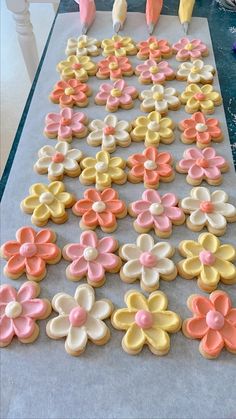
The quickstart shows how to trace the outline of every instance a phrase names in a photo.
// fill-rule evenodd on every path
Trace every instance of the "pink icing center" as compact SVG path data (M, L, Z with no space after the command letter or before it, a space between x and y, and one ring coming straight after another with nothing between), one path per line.
M140 328L144 329L148 329L152 327L153 323L153 318L152 313L148 312L150 311L142 310L138 310L135 316L135 322Z
M122 46L122 42L121 42L118 41L114 43L115 50L116 49L120 49Z
M115 132L115 128L111 126L108 126L108 125L103 128L103 133L106 135L113 135Z
M72 64L72 69L77 70L79 70L81 68L81 64L79 63L76 63Z
M209 328L213 329L214 330L220 330L224 325L224 317L220 312L212 310L211 310L207 313L206 318L206 322Z
M215 256L209 251L205 251L205 250L200 252L199 257L200 260L203 265L213 265L215 261Z
M21 245L19 252L21 256L26 257L33 257L37 252L37 246L35 244L31 243L25 243Z
M201 93L196 93L194 96L194 97L196 100L200 100L200 101L205 99L205 94Z
M155 266L156 264L157 259L155 255L154 255L150 252L143 252L140 257L139 260L142 265L146 267L151 268Z
M53 156L52 157L52 161L55 163L59 163L63 162L65 158L63 154L59 152L58 152Z
M70 311L69 318L69 320L72 326L76 327L80 327L85 324L85 323L87 319L87 313L85 309L79 306L74 308Z
M72 120L68 118L62 117L60 122L62 126L66 126L71 124Z
M207 160L203 158L199 158L196 160L196 164L200 167L205 168L209 167L209 164Z
M214 210L214 204L213 206L212 202L208 201L202 201L200 204L200 208L202 212L208 213L212 213Z

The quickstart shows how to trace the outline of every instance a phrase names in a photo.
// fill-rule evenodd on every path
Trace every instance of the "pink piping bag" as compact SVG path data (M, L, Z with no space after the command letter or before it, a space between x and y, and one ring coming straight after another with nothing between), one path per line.
M80 18L82 29L82 34L86 34L89 28L92 24L95 18L96 10L95 0L74 0L79 4L80 14Z

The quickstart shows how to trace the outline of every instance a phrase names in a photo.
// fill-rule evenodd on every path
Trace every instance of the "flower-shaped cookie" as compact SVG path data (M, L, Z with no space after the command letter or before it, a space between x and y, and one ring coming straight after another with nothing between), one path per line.
M212 85L208 84L201 87L196 84L189 84L180 96L180 99L183 104L185 104L185 111L188 113L193 113L197 111L200 111L206 114L210 114L214 113L214 107L222 104L222 98L219 92L214 91Z
M172 157L170 153L164 152L160 152L154 147L148 147L141 153L137 153L132 155L128 158L127 165L131 169L128 174L128 178L130 182L135 183L144 182L145 188L158 188L160 181L167 182L171 182L174 178L174 171L171 165L172 163Z
M41 299L37 298L40 292L40 288L38 284L30 281L23 284L17 292L15 288L7 284L0 285L0 306L1 310L0 315L0 347L4 347L10 344L15 335L21 343L31 343L36 340L39 334L39 328L36 322L38 320L47 318L51 312L51 303L46 299Z
M189 310L193 313L193 317L186 319L183 323L182 330L185 336L192 339L201 339L199 347L200 354L208 359L213 359L218 357L224 347L231 353L236 354L236 308L232 308L232 303L229 295L225 292L217 290L211 293L208 300L207 297L200 295L192 295L188 298L187 303Z
M30 187L29 191L30 195L24 199L21 203L21 208L25 213L32 214L31 221L34 224L38 226L44 226L50 219L57 224L61 224L65 222L68 218L68 216L65 209L72 207L76 200L73 195L65 191L65 187L63 183L59 181L55 181L48 185L40 183L34 184Z
M139 79L140 83L147 84L151 83L155 84L160 83L160 84L164 84L166 80L172 80L175 78L175 74L174 70L170 67L167 61L161 61L158 65L154 59L147 59L143 64L139 64L136 68L135 70L135 74L139 76Z
M101 145L102 149L110 153L114 152L116 150L116 146L126 147L130 145L131 141L130 135L131 125L127 121L121 120L119 121L115 115L108 115L102 120L96 119L91 122L89 126L90 133L87 138L88 144L92 146L97 146Z
M127 176L124 170L126 163L122 158L118 157L110 157L109 153L105 151L101 151L97 153L95 158L87 157L81 161L81 167L83 170L80 176L80 182L85 185L95 184L97 189L102 190L106 188L111 186L112 182L118 184L122 184L126 182Z
M207 56L209 52L207 46L199 39L193 39L191 42L187 37L180 39L177 43L173 44L172 49L173 51L176 55L176 59L179 61L184 61L189 60L194 61L195 59Z
M61 79L66 81L71 79L75 79L81 82L86 82L90 76L95 75L97 70L97 64L92 61L89 56L83 56L79 57L75 55L71 55L65 60L59 62L57 66L57 71L61 74Z
M110 338L110 331L103 320L111 316L113 306L110 300L104 299L96 301L94 289L88 285L84 284L77 287L74 297L71 296L63 292L58 293L53 297L52 304L54 311L58 312L58 316L50 320L47 324L46 331L48 336L53 339L58 339L66 336L65 347L66 352L73 356L77 356L84 352L88 339L97 345L104 345Z
M174 125L173 121L169 118L166 117L162 118L160 113L156 111L152 111L149 115L145 116L140 116L133 122L134 128L131 133L131 138L135 141L144 141L145 147L152 146L158 147L160 143L169 144L174 141L174 135L173 131Z
M158 111L162 114L166 114L168 110L176 110L180 108L181 104L176 89L172 87L164 88L161 84L156 84L149 90L145 90L140 93L140 100L142 100L141 109L144 112L150 112L154 110Z
M147 234L143 234L138 236L135 244L126 244L121 247L119 253L121 258L127 262L121 267L120 276L123 281L128 283L132 283L139 279L141 287L144 291L151 292L159 288L159 279L170 281L175 279L177 275L177 270L172 260L168 258L174 255L174 248L169 243L163 242L154 243L153 238Z
M54 89L49 96L52 102L58 104L62 107L73 107L74 105L80 107L86 107L88 103L88 96L92 94L90 87L86 83L82 83L75 79L71 79L67 81L59 81L54 87Z
M112 112L117 111L119 107L125 109L131 109L134 105L133 100L138 96L138 92L134 86L128 86L124 80L120 79L111 84L105 83L101 85L99 91L95 97L95 103L99 105L106 105L106 110Z
M48 145L41 148L38 152L38 156L39 158L33 168L40 174L48 173L48 177L50 181L57 180L62 180L65 174L71 177L75 177L79 175L81 171L79 163L82 157L82 152L77 149L71 149L71 146L67 142L61 141L53 147Z
M228 164L224 158L220 155L216 155L216 151L211 147L207 147L206 149L200 150L196 148L190 148L186 150L183 155L183 159L176 165L176 170L180 173L188 173L186 179L189 184L194 185L199 185L204 180L211 185L219 185L222 181L222 177L221 173L228 171Z
M80 237L80 243L74 243L66 245L63 250L63 257L67 260L73 262L66 268L66 274L68 279L74 281L78 281L86 276L89 284L95 287L99 287L103 285L106 279L105 276L105 272L115 273L119 271L121 264L120 257L114 254L118 247L118 242L112 237L103 237L100 241L94 231L84 231Z
M214 66L210 65L206 65L203 61L198 59L199 60L195 60L191 63L192 62L185 62L180 65L176 75L177 80L187 80L188 83L201 83L203 84L212 83L213 79L213 75L215 72Z
M11 279L17 279L25 273L29 280L40 281L46 276L46 264L56 264L61 258L61 252L58 246L54 243L56 240L56 233L49 229L44 229L38 232L30 227L22 227L16 231L16 240L12 240L5 243L1 246L0 253L2 257L8 261L4 269L4 274Z
M223 235L226 230L227 221L232 222L236 221L236 207L228 203L228 195L222 190L216 190L211 193L206 187L195 187L190 192L190 196L183 199L180 204L185 213L190 214L190 216L187 220L187 225L192 231L201 231L205 225L210 232L218 236Z
M132 76L134 71L130 62L127 57L118 57L111 55L113 56L109 56L105 59L99 62L98 63L98 71L96 75L99 79L105 79L109 78L114 81L118 79L122 79L123 76Z
M84 230L85 229L90 229L94 230L98 226L105 232L112 232L116 230L117 226L116 217L117 219L124 218L127 214L127 210L125 202L119 199L118 191L117 193L113 188L108 188L100 192L94 189L89 189L84 192L84 198L76 202L72 209L73 213L78 216L82 216L80 223L80 228Z
M137 56L140 59L152 59L158 62L163 58L170 58L172 55L172 50L167 40L158 40L156 37L152 36L145 41L139 42L137 46L139 50Z
M56 138L61 141L65 141L70 142L72 141L72 137L81 138L85 137L87 134L87 126L88 120L86 116L83 112L75 112L70 108L65 107L58 113L50 113L46 115L45 122L45 127L44 131L45 135L49 138Z
M223 139L223 134L219 125L219 120L212 118L206 118L204 114L200 112L197 112L192 115L190 119L185 119L179 122L179 129L183 132L181 136L182 143L191 144L196 142L197 147L202 149L210 145L211 141L216 142L221 142Z
M126 293L124 298L127 308L117 309L113 314L111 320L114 327L120 330L127 330L122 340L122 346L125 351L133 356L142 350L144 344L147 344L151 352L156 355L164 355L168 353L170 348L170 338L168 333L174 333L179 331L181 327L181 318L174 312L167 310L168 302L166 295L160 291L155 291L147 298L142 294L136 291L132 290Z
M100 42L96 39L92 37L90 37L86 35L82 35L77 38L69 38L67 42L67 46L65 52L67 56L73 55L82 56L95 56L99 55L99 50Z
M137 49L131 37L123 37L119 35L113 35L111 39L104 39L101 44L102 50L103 48L103 53L101 53L105 56L114 55L118 57L123 56L130 55L134 55L137 53Z
M198 242L191 240L185 240L180 242L179 247L180 254L186 258L178 263L179 274L186 279L190 279L197 278L198 285L203 291L210 292L216 289L220 280L225 284L236 284L236 266L230 262L236 259L236 251L235 247L229 244L222 244L216 236L210 233L201 233L198 238Z
M143 191L142 199L131 203L129 210L129 214L133 217L138 217L134 222L134 227L137 232L142 233L146 233L153 229L154 229L157 236L164 238L169 237L172 232L172 224L176 225L180 225L184 223L185 217L182 209L177 207L178 200L175 194L171 193L167 193L161 196L158 192L151 189Z

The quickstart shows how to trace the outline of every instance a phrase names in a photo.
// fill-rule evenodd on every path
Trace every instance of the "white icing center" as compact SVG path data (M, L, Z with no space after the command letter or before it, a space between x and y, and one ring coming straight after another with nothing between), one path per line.
M10 301L6 306L5 311L5 315L9 318L14 318L12 319L19 317L22 312L22 307L20 303L15 301Z
M92 208L95 212L99 213L103 212L106 208L106 204L102 201L97 201L93 203Z
M147 127L149 130L155 132L160 130L160 124L156 123L158 122L152 121L150 122L149 123Z
M157 166L155 162L151 160L146 160L148 161L145 161L144 165L145 169L149 170L153 170L156 169Z
M98 250L97 252L96 248L90 247L88 247L84 249L83 255L85 260L87 261L91 261L95 260L98 256Z
M42 193L39 198L40 203L45 204L51 204L54 200L54 196L53 194L49 192L44 192L46 193Z
M195 127L198 132L204 132L208 129L207 125L201 123L197 123Z
M150 211L152 215L161 215L163 213L164 209L164 208L161 204L157 203L154 203L150 205L149 210Z
M104 162L98 162L95 164L95 168L97 172L102 173L106 172L108 168L108 165Z

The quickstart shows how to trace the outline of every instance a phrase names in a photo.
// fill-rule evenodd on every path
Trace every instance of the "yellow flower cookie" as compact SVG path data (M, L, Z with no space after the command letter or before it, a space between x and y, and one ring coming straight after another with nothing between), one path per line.
M118 309L113 314L111 320L113 326L117 329L126 331L122 341L122 348L129 354L134 355L140 352L145 344L147 344L151 352L157 355L164 355L168 353L170 348L170 338L167 332L172 333L179 331L181 327L181 319L179 315L172 311L167 310L168 300L165 294L160 291L156 291L150 294L147 299L142 293L132 290L126 293L124 298L127 308Z
M82 82L86 82L88 80L88 76L91 76L96 74L97 69L97 65L93 62L91 61L90 57L86 56L79 57L75 55L70 55L67 59L62 61L58 63L57 67L57 71L61 73L61 79L62 79L66 81L72 79L76 79Z
M101 46L103 49L103 55L105 56L114 55L118 57L123 56L130 55L134 55L137 53L137 49L133 42L132 38L130 37L123 37L119 35L115 35L111 37L113 38L108 39L104 39L101 44Z
M55 223L59 224L63 223L67 220L68 216L65 209L73 206L76 201L75 197L71 194L65 191L65 187L63 183L59 181L54 181L48 185L37 183L32 185L29 190L30 195L24 199L21 203L21 208L25 213L32 214L31 220L34 225L40 226L44 226L51 219Z
M179 247L180 254L186 258L178 263L178 271L181 276L186 279L192 279L196 277L198 282L198 285L203 291L210 292L214 291L217 287L220 280L225 284L236 284L236 266L230 262L236 259L236 251L235 247L229 244L221 244L220 240L214 235L210 233L203 233L199 235L197 242L192 240L184 240L180 242Z
M188 113L194 113L200 111L206 114L210 114L214 113L214 106L219 106L222 102L222 98L219 92L213 91L212 85L208 84L201 87L196 84L192 83L187 86L185 90L180 97L181 102L186 105L184 110Z
M144 140L146 147L151 146L158 146L160 142L166 144L171 144L174 140L174 136L173 132L174 124L171 119L166 117L162 118L161 114L157 111L153 111L146 116L141 116L136 119L133 123L134 127L133 131L131 133L131 138L135 141L139 142Z
M127 176L123 169L125 168L126 164L125 160L119 157L111 157L109 153L105 151L101 151L96 154L95 158L89 157L84 158L81 162L81 167L83 170L80 176L80 182L85 185L89 185L95 183L96 189L102 190L106 188L111 186L112 182L118 184L122 184L126 182Z

